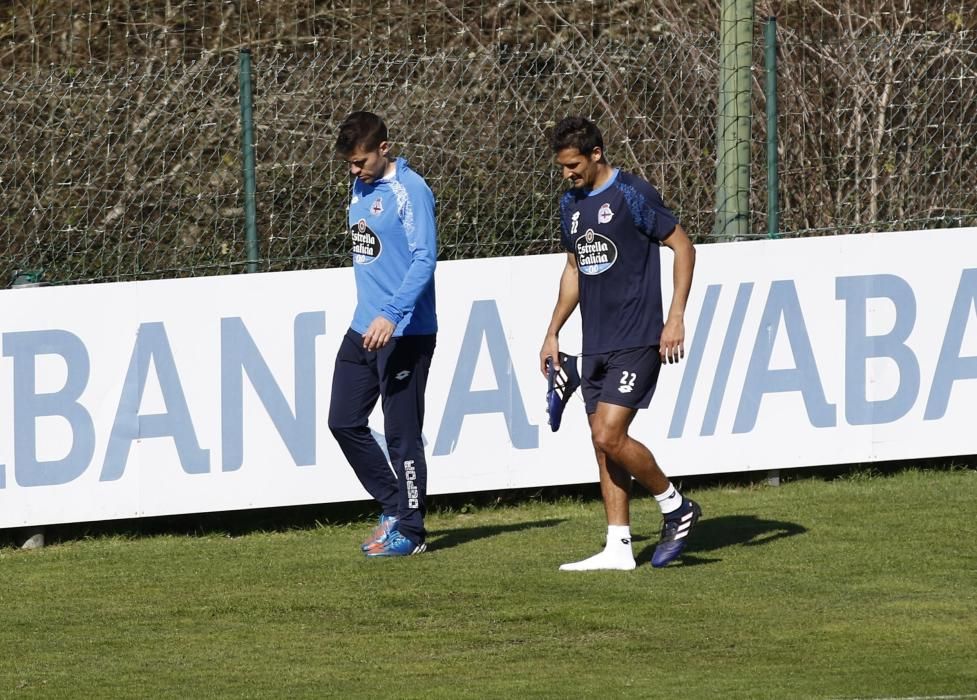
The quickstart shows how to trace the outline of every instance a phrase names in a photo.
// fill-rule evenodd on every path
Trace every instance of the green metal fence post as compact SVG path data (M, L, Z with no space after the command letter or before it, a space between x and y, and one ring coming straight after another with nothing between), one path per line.
M254 132L252 102L251 49L245 48L240 51L239 68L239 88L241 111L241 142L243 161L245 240L247 261L247 272L257 272L259 255L256 218L255 192L256 194Z
M719 112L717 126L716 215L714 235L727 240L735 240L748 237L750 232L750 145L751 123L751 69L752 61L754 0L723 0L720 31L721 40L719 100Z
M767 203L768 237L775 238L780 237L779 224L779 195L778 144L778 132L777 55L776 17L770 16L767 21L765 28L766 113L767 140Z

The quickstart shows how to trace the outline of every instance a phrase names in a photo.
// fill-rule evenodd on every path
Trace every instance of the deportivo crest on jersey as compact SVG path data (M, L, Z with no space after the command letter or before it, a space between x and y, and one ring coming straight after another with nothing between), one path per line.
M365 219L360 219L350 229L353 242L353 260L355 264L369 264L375 261L380 255L382 251L382 246L379 238L367 225Z
M618 255L617 248L612 240L600 234L596 233L592 229L588 229L585 234L576 240L575 246L578 268L585 275L597 275L606 271L616 262Z
M611 208L609 203L604 202L606 203L602 204L598 212L598 222L601 224L607 224L612 220L614 213Z
M371 206L370 211L373 216L376 216L382 213L383 207L382 198L378 197Z

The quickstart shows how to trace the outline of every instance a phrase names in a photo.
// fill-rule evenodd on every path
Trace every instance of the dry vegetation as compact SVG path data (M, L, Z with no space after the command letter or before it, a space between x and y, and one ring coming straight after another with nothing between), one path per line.
M346 184L329 151L335 122L350 108L368 107L387 114L402 149L432 182L440 201L443 258L554 251L553 202L559 189L545 146L546 125L568 111L592 114L605 127L613 160L656 181L693 233L703 240L711 234L714 186L718 2L661 0L380 2L108 0L9 2L0 11L0 219L5 227L2 275L21 268L43 269L49 281L114 279L240 271L243 256L238 91L238 51L250 46L254 57L259 229L264 270L340 264L344 259L341 206ZM975 223L977 198L970 183L977 164L977 20L963 0L788 0L756 3L756 16L778 15L782 229L799 235ZM761 32L758 25L755 80L753 231L765 231L765 135Z

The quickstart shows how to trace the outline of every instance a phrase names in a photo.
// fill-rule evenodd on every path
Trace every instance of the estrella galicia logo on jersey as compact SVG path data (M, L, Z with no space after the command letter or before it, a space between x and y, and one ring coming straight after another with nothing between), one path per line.
M375 261L380 255L382 251L382 246L379 238L367 225L365 219L360 219L355 225L351 226L350 231L353 243L353 260L355 264L369 264Z
M599 209L598 214L598 223L602 224L606 224L610 222L614 215L609 203L604 202Z
M616 246L612 240L600 234L596 233L592 229L588 229L585 234L577 239L575 243L578 268L585 275L597 275L606 271L616 262L618 254Z
M377 216L383 212L383 207L382 198L378 197L371 206L370 211L373 216Z

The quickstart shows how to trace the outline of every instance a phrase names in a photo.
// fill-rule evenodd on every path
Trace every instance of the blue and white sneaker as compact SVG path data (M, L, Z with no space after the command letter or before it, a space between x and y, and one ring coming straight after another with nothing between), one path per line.
M701 507L696 502L685 498L682 505L675 511L665 516L659 542L654 552L651 563L654 568L662 568L677 558L685 548L688 536L701 515Z
M375 545L366 551L366 557L390 557L409 556L422 553L426 550L426 543L416 544L394 528L389 534L385 541L381 544Z
M374 546L383 544L388 538L391 532L394 528L398 520L395 516L381 514L379 518L378 524L374 529L371 534L361 545L361 549L364 553Z

